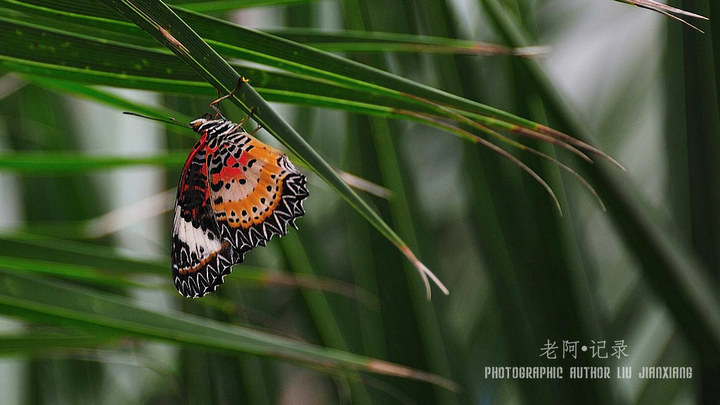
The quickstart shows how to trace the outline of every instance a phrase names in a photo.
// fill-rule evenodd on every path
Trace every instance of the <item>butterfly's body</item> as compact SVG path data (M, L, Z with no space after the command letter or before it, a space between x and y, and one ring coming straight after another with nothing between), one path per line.
M287 224L294 226L294 220L304 214L302 200L308 196L305 179L281 152L255 139L238 125L225 119L212 120L201 118L191 122L191 127L202 136L191 152L184 166L177 194L173 228L172 257L173 280L179 292L186 297L200 297L215 290L231 270L232 265L241 263L246 252L259 245L263 246L275 235L281 236L287 234Z

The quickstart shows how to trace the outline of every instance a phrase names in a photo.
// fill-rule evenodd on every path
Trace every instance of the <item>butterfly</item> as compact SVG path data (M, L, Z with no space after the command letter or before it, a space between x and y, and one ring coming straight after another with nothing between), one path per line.
M171 260L173 282L180 294L186 297L198 298L215 291L236 264L243 262L245 253L257 246L264 246L274 235L280 237L286 234L288 225L297 228L294 221L304 214L303 200L309 196L305 178L282 152L261 142L242 129L242 122L237 124L226 119L214 108L218 114L215 119L208 114L191 122L190 127L200 135L184 165L178 187L173 219Z

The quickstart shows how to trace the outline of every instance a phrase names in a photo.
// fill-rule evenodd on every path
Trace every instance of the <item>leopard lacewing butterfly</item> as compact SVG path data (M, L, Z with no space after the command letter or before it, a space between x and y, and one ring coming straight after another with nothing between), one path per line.
M210 105L217 114L214 119L208 114L191 122L188 126L201 135L184 164L177 191L173 220L171 264L174 284L181 295L191 298L198 298L216 290L232 270L232 266L243 262L245 253L259 245L264 246L274 236L285 236L288 225L295 227L295 220L304 214L302 202L309 195L306 185L306 179L279 150L264 144L242 129L244 120L237 124L224 118L215 104L231 96L248 80L240 76L237 86L228 94L213 101ZM173 119L166 120L125 112L127 114L187 127Z
M229 95L212 102L210 106L218 113L219 120L207 115L192 121L189 126L201 136L185 161L175 200L172 236L172 271L173 281L180 294L189 298L198 298L215 291L236 264L242 263L246 252L259 245L264 246L275 234L279 237L287 234L288 224L296 228L295 220L305 214L302 202L308 195L305 177L297 170L283 153L259 141L243 130L241 125L225 119L213 105ZM158 120L185 126L174 121ZM138 114L125 113L155 120Z
M301 201L309 195L306 185L306 178L297 170L283 153L259 141L237 124L223 118L213 119L208 115L190 122L190 127L201 136L185 162L178 187L173 221L172 240L172 277L177 290L185 297L198 298L216 290L234 265L242 262L245 253L259 245L263 246L275 235L280 237L286 234L288 224L296 228L294 220L305 214Z

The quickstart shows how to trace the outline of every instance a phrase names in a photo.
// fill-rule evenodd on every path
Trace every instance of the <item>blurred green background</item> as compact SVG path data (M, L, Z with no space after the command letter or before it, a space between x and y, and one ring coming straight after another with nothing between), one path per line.
M189 69L187 74L139 57L131 51L161 46L144 33L123 33L45 12L44 8L98 16L112 12L99 2L31 1L37 8L1 0L0 25L8 38L0 46L0 393L7 404L225 404L404 403L408 404L573 403L718 403L720 399L720 308L716 292L720 275L720 171L718 133L719 6L698 0L675 4L712 18L697 23L704 35L661 15L607 0L496 1L492 0L314 1L227 2L175 0L173 4L324 49L411 80L533 120L589 141L626 165L626 174L603 161L590 165L536 141L525 142L578 169L599 192L608 212L571 176L530 154L516 154L549 182L559 196L564 215L531 177L491 150L418 122L364 114L277 91L261 92L300 135L334 167L381 186L379 196L361 189L360 193L452 291L448 297L435 290L430 302L416 271L390 243L317 176L305 167L311 194L298 230L251 252L216 293L200 300L182 299L173 288L169 267L170 213L182 162L196 140L194 132L120 114L125 110L189 120L205 113L216 92ZM139 90L154 85L116 75L110 86L88 87L99 81L61 76L64 57L86 59L102 70L103 60L121 59L141 70L164 69L178 83L164 91ZM604 366L633 366L634 378L624 380L554 380L491 379L485 376L486 366ZM599 359L580 352L577 359L542 359L540 350L547 341L561 342L625 341L628 357ZM427 36L487 42L511 47L546 46L540 56L480 55L433 43ZM371 357L455 381L456 390L424 381L377 374ZM94 53L57 39L64 32L129 44L121 53ZM350 30L410 34L421 44L394 50L375 41L356 43ZM693 366L693 379L643 380L636 376L642 366ZM58 56L53 70L32 59L41 50ZM245 115L228 101L220 108L236 122ZM291 28L314 28L335 34L327 36ZM259 139L279 147L277 141L261 130Z

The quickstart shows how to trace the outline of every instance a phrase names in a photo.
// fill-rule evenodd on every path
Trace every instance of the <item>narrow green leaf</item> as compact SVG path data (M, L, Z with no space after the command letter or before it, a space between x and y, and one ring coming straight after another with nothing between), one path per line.
M353 30L337 31L327 31L314 29L294 28L273 30L265 30L266 33L307 45L324 51L371 52L401 52L424 53L480 55L500 55L531 56L541 53L546 50L541 47L534 47L515 49L500 45L489 43L428 36L423 36L386 32L352 31Z
M50 275L67 279L90 282L100 285L105 285L121 287L139 287L144 285L126 278L127 273L123 276L118 276L117 274L90 267L73 264L67 264L42 260L21 258L12 256L0 256L0 269L5 270L12 271L16 273L30 273Z
M63 175L71 173L113 169L132 166L147 165L170 167L180 167L187 157L188 151L180 151L176 152L170 152L164 155L158 155L142 157L130 156L126 157L116 156L82 155L70 152L43 152L0 154L0 170L9 170L21 173L32 173L48 175Z
M39 331L35 331L24 333L4 334L0 335L0 356L12 356L53 352L100 346L113 342L119 339L122 335L114 334L97 333L93 334L81 333L75 330Z
M677 15L680 15L703 20L707 20L709 18L677 8L652 0L613 0L615 1L636 6L640 8L643 8L657 12L673 19L679 21L696 30L704 34L702 30Z
M42 252L43 260L89 267L100 268L122 274L131 268L133 273L169 274L169 263L165 262L135 260L119 254L116 249L106 246L54 238L39 234L21 233L17 232L10 235L0 235L0 256L13 256L19 258L38 259L38 252Z
M454 383L443 378L402 366L341 351L323 348L257 331L246 327L234 326L190 315L167 310L159 311L139 307L130 299L53 282L38 278L23 276L0 270L0 313L49 324L75 325L103 331L120 333L174 343L196 348L214 349L234 353L247 353L290 360L331 372L362 371L415 379L428 382L451 389L455 388Z
M206 1L188 0L172 0L167 3L170 4L180 6L186 9L201 12L215 12L237 10L247 8L268 6L285 5L291 5L295 3L306 3L319 0L244 0L240 2L233 0L210 0Z

